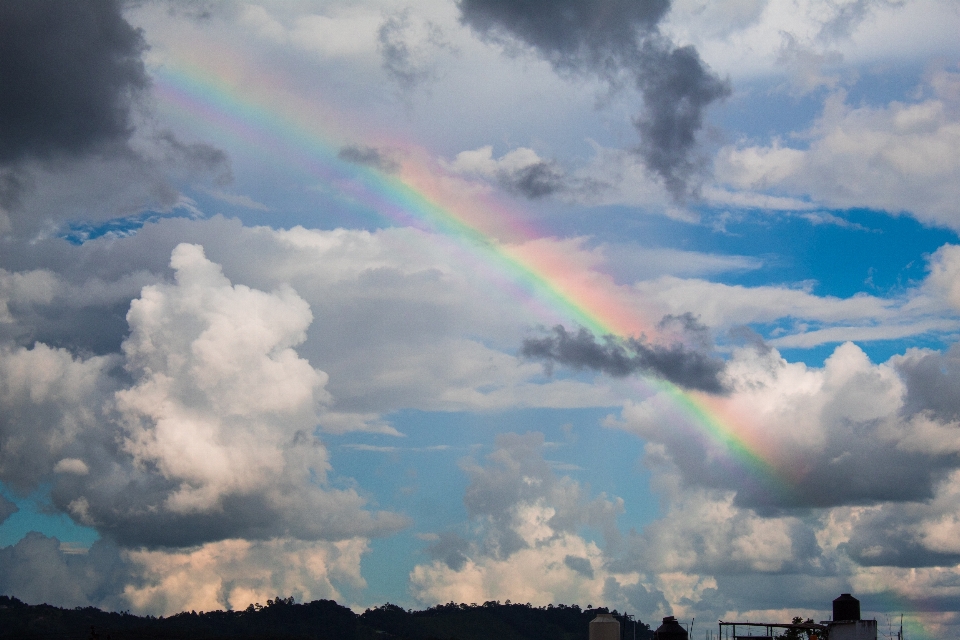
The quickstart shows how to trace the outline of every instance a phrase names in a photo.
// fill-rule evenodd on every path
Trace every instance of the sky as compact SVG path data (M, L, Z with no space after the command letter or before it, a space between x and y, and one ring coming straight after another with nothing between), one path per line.
M299 602L328 597L357 610L389 602L410 608L488 600L611 607L652 623L669 614L684 620L827 620L833 598L850 591L886 633L902 613L908 638L960 637L960 38L960 5L951 0L423 0L227 1L0 0L0 482L0 592L28 601L156 614L234 608L290 594Z

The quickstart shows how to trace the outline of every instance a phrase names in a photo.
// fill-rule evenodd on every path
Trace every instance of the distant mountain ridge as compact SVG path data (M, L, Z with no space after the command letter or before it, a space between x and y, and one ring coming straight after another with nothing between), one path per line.
M29 606L14 597L0 596L0 639L71 640L225 640L229 638L255 638L269 640L491 640L587 640L589 622L599 613L612 613L620 620L623 640L650 640L653 634L647 625L605 608L583 609L576 605L549 605L545 607L491 601L483 604L445 604L418 611L411 611L389 603L358 614L329 599L295 605L292 597L269 600L266 606L252 605L241 611L182 612L168 617L138 616L123 612L105 612L93 607L66 609L45 604Z

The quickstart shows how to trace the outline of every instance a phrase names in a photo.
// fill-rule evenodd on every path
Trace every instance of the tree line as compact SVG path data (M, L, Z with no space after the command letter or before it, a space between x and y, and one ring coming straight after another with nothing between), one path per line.
M358 613L331 600L319 600L296 605L293 597L276 597L265 604L252 604L243 610L184 612L165 617L139 616L124 612L108 612L93 607L61 608L45 604L28 605L13 597L0 596L0 639L35 640L222 640L237 638L254 638L266 640L487 640L491 638L506 640L587 640L589 622L599 613L611 613L620 620L623 640L651 640L653 634L648 625L606 608L581 608L576 605L549 605L538 608L528 604L494 601L466 604L451 603L414 611L390 603Z

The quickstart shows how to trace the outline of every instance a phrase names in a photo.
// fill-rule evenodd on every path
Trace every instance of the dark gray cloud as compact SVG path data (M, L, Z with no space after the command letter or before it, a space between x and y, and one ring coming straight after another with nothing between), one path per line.
M352 491L340 491L327 487L322 490L292 480L253 494L232 494L224 496L217 508L193 513L176 513L166 508L166 503L181 485L164 477L155 469L139 470L136 463L121 452L97 452L86 442L86 460L95 460L88 475L59 474L51 494L54 505L61 511L76 513L75 500L84 499L88 523L95 525L100 534L123 546L157 548L184 547L233 538L265 540L281 537L290 537L302 540L339 540L359 536L382 536L394 533L408 525L407 520L392 513L363 511L363 501Z
M935 455L901 450L897 443L880 441L870 433L878 425L872 424L837 425L837 432L830 433L824 452L815 457L807 455L807 474L792 486L774 486L764 480L746 481L733 477L716 463L704 464L703 459L695 460L697 454L691 449L684 453L683 467L706 486L737 488L735 505L752 508L764 515L777 515L782 508L824 508L845 505L857 505L928 500L934 496L936 487L957 464L954 455ZM698 464L704 468L697 471L693 468ZM708 451L703 449L699 453L704 456Z
M399 162L388 152L370 146L349 145L341 148L338 153L338 158L347 162L371 167L387 173L393 173L399 170L400 166Z
M926 413L939 421L950 422L960 419L960 344L955 344L947 352L915 352L894 359L896 369L906 383L907 389L903 410L907 417L919 413Z
M960 564L960 553L947 553L933 550L923 544L918 521L926 516L934 520L942 517L938 510L923 504L904 504L900 505L886 505L884 509L865 513L858 519L848 542L844 543L843 550L854 560L863 566L891 566L912 568Z
M464 22L480 32L514 36L535 47L552 63L558 66L577 67L585 64L598 68L607 67L610 72L617 72L625 56L636 44L638 35L653 33L671 6L669 0L537 0L522 2L510 0L461 0L459 4Z
M707 164L696 154L696 134L703 126L703 112L708 105L730 93L729 85L706 68L693 46L677 47L659 32L658 24L670 8L669 0L576 0L516 2L509 0L461 0L459 4L463 21L484 36L501 40L521 42L534 48L558 70L595 73L617 84L625 72L641 93L644 109L634 121L642 140L637 150L646 167L660 177L675 199L682 201L696 192L695 180Z
M19 510L15 503L0 495L0 525L2 525L8 518Z
M59 228L65 219L97 221L128 217L149 209L169 211L181 198L175 184L211 180L220 186L233 179L225 153L204 143L185 143L167 131L154 131L148 118L135 130L132 112L150 83L141 57L146 47L142 33L124 19L121 0L39 0L32 2L0 0L0 85L5 89L0 95L0 231L15 237L33 238Z
M641 49L640 68L637 74L637 84L643 96L644 109L634 122L641 136L639 152L646 166L660 176L669 192L679 201L697 190L691 184L692 179L703 171L707 161L695 153L697 132L703 127L703 111L711 103L728 95L731 90L727 84L707 70L693 46L677 48L660 36L646 40Z
M52 603L62 607L96 606L110 610L119 610L127 607L122 595L124 586L128 584L132 575L129 567L115 546L105 541L98 541L89 549L82 553L63 553L60 540L32 531L15 544L0 549L0 593L13 595L30 604Z
M564 173L554 162L541 161L510 172L503 170L498 173L497 177L499 182L510 191L527 198L536 199L566 190L568 181Z
M132 131L129 116L131 100L149 84L141 58L145 45L141 33L124 20L118 0L2 0L0 4L0 86L6 87L0 94L0 162L14 162L27 157L45 157L62 153L76 155L96 150L108 144L126 140Z
M578 573L589 579L593 579L594 575L593 568L588 558L569 555L564 557L564 564Z
M667 346L649 343L644 339L631 338L625 341L608 335L600 343L588 329L580 328L576 333L568 332L561 324L553 327L553 335L541 338L528 338L523 341L520 352L524 357L545 361L549 367L555 364L574 368L599 371L615 377L623 377L636 374L657 376L686 388L721 394L728 390L723 380L725 361L707 354L702 343L692 348L678 341ZM698 339L702 337L703 328L689 313L679 317L667 316L660 325L680 323L683 328L693 332Z
M230 160L226 153L222 150L203 142L182 142L172 131L162 131L156 136L157 147L163 153L168 164L179 166L181 170L188 174L211 174L215 184L224 185L231 183L233 179Z

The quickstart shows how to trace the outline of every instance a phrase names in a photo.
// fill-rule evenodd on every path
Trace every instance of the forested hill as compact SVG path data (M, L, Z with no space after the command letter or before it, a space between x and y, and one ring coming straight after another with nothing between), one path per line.
M242 611L185 612L167 617L137 616L126 613L105 612L93 607L66 609L45 605L28 605L12 597L0 596L0 639L114 640L155 639L211 640L233 638L327 640L587 640L589 622L599 613L608 613L606 608L582 610L577 606L534 607L530 605L488 602L481 605L447 604L420 611L411 611L389 604L357 614L331 600L321 600L295 605L293 599L279 597L264 606L251 606ZM614 611L620 620L623 640L649 640L653 636L648 626L637 620L636 625Z

